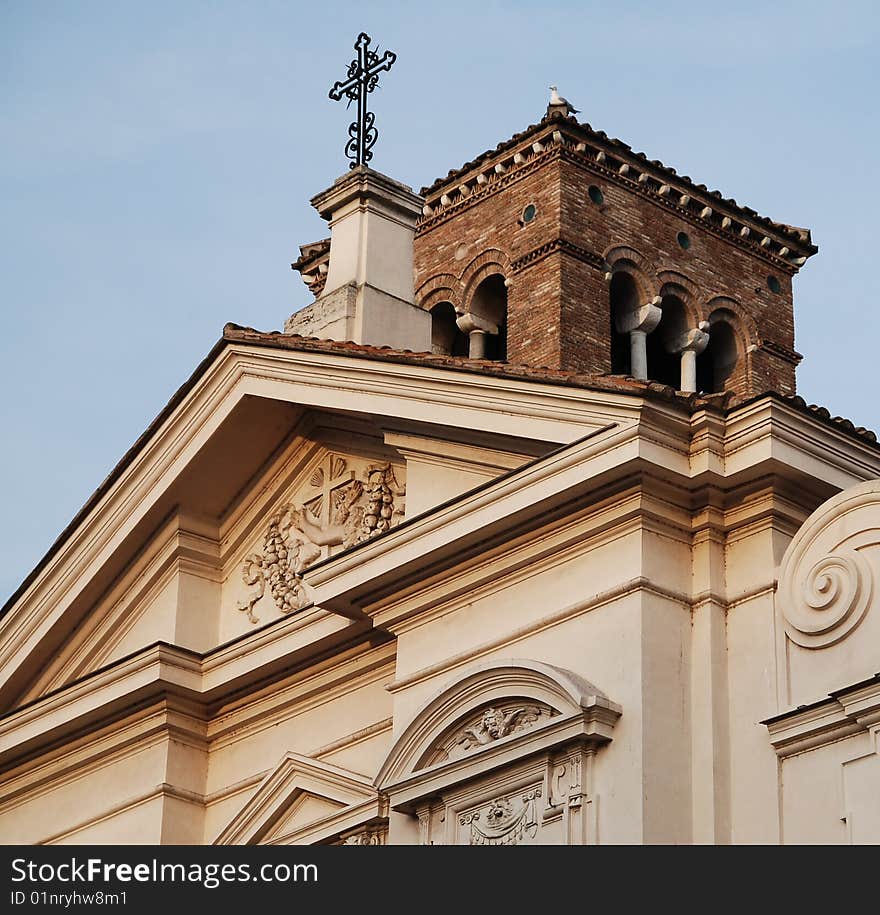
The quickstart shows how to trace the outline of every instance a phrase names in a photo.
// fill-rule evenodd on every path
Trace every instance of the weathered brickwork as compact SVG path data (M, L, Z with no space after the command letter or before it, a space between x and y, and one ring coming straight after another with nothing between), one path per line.
M797 269L794 255L815 252L805 232L800 250L793 230L742 211L743 225L710 206L696 207L690 196L661 184L664 172L657 162L644 172L584 147L569 130L552 132L552 120L521 134L519 162L512 162L510 144L427 190L428 207L415 241L415 284L418 303L429 309L442 300L451 302L459 312L466 311L478 283L493 271L504 275L508 285L507 359L512 362L595 373L611 371L611 321L608 280L614 271L624 270L633 275L645 304L657 297L675 295L684 306L689 327L696 328L702 321L727 323L735 330L737 361L723 385L742 397L769 390L794 394L796 365L791 280ZM533 220L523 222L523 212L531 205L535 207Z

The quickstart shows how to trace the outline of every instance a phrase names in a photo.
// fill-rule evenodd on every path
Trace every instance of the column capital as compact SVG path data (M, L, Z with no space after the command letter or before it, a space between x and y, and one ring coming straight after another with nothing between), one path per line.
M658 325L662 316L661 304L662 300L658 295L650 302L615 315L615 323L618 333L630 333L634 331L640 331L647 334L652 332Z
M475 332L495 334L499 334L499 327L481 316L468 312L460 313L456 318L456 323L458 327L463 333L470 334Z
M689 351L698 354L703 353L709 342L709 333L710 325L705 321L701 321L697 328L688 329L666 340L665 345L667 352L675 354L682 354Z

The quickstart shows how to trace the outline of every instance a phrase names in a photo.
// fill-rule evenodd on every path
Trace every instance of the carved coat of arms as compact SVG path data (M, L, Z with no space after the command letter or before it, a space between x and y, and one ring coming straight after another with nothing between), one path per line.
M302 574L309 565L326 556L336 547L348 548L387 530L400 520L404 512L405 487L399 484L390 463L369 465L359 479L343 457L329 455L310 478L311 492L302 503L289 502L271 516L264 539L263 552L248 555L242 565L241 576L248 589L247 597L239 602L238 609L246 613L251 624L259 622L253 607L264 595L267 587L278 609L285 614L301 609L310 602L302 582Z

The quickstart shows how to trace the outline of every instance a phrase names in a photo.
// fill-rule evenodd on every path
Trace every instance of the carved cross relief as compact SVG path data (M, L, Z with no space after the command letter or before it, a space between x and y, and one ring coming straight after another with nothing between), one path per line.
M268 590L279 610L286 614L304 607L310 602L301 579L305 569L315 562L386 531L400 520L404 513L405 486L399 484L391 463L369 464L359 472L352 467L349 459L335 454L328 454L311 474L299 497L283 505L271 516L263 541L263 550L246 556L241 569L242 579L248 590L247 596L238 603L238 609L246 614L252 625L260 621L253 609Z
M328 454L323 461L321 466L315 470L311 477L310 484L320 489L320 494L303 504L303 508L308 510L322 529L326 529L331 524L332 504L344 498L344 493L337 491L347 486L355 480L355 472L349 468L345 459L335 455Z

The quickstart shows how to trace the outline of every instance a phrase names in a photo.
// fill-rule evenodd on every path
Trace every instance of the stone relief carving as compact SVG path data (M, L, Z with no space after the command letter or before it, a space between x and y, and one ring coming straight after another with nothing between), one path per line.
M840 639L859 622L869 604L871 592L871 568L865 557L856 550L843 547L833 554L822 557L812 565L803 577L800 589L795 591L783 607L789 638L805 647L822 647Z
M348 836L339 844L349 846L377 846L384 845L386 840L386 831L384 826L380 829L372 828L366 828Z
M502 738L515 731L521 731L533 726L541 716L542 710L536 706L527 707L522 706L506 711L490 707L483 712L479 721L474 725L463 729L460 744L463 750L466 751L477 745L483 745Z
M527 730L556 713L549 706L537 703L519 703L515 700L508 700L486 707L469 720L467 724L456 730L436 747L437 753L428 761L428 765L447 759L454 759L474 750L515 733Z
M238 609L246 614L252 625L260 621L253 608L264 597L267 583L277 609L286 614L304 607L309 601L302 582L302 575L306 568L320 558L330 555L334 547L348 548L387 530L399 521L404 512L405 487L400 484L390 463L369 465L359 479L347 460L337 455L329 455L311 476L304 501L287 503L270 518L263 544L263 552L247 555L241 567L242 580L247 587L247 596L238 603Z
M830 646L846 637L867 615L871 607L880 537L880 480L871 480L851 487L825 502L806 520L789 545L780 567L778 600L787 638L805 648L818 649Z
M580 806L584 796L583 774L584 762L581 754L576 753L561 760L557 760L550 766L547 779L547 806L544 813L545 818L551 816L565 806L571 808Z
M423 846L430 844L430 819L431 813L430 805L418 814L419 828L419 844Z
M518 796L500 797L475 811L462 815L458 821L461 826L469 827L469 845L517 845L526 838L534 838L537 832L538 825L536 801L541 795L541 788L535 788Z
M442 834L446 818L446 812L444 808L436 806L430 802L420 808L417 814L419 827L419 845L435 845L434 837L436 833Z

